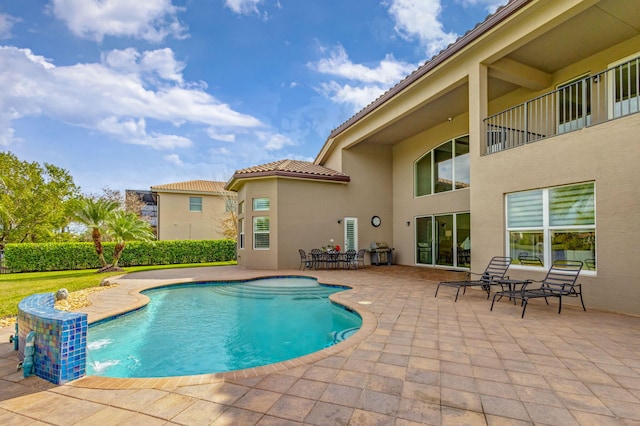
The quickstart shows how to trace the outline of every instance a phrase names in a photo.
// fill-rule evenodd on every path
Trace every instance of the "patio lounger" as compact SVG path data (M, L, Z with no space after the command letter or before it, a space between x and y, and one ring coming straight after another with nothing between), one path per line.
M518 259L521 265L530 266L540 266L540 267L544 266L542 260L537 256L535 256L529 255L525 253L521 253L518 255Z
M505 278L506 273L512 260L510 257L498 256L494 256L491 260L483 273L479 274L480 273L467 272L466 280L456 281L443 281L438 284L434 297L437 297L438 291L441 285L457 288L455 299L454 301L457 301L460 289L463 288L463 294L465 293L467 287L480 287L487 292L487 298L489 298L491 285L499 285L498 281ZM480 278L473 280L470 278L474 275L478 276Z
M548 297L555 297L559 299L559 306L558 313L561 313L562 303L562 297L579 297L584 311L586 311L582 295L581 284L575 284L583 265L581 261L565 260L557 260L553 264L542 281L536 281L541 283L539 288L530 289L527 284L519 290L507 291L502 291L495 294L492 302L491 311L497 297L507 296L514 299L518 299L522 300L522 319L524 316L529 299L544 298L548 306Z

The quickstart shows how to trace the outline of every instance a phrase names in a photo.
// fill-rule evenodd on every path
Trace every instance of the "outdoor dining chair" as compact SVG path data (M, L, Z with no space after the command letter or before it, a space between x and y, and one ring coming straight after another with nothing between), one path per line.
M357 252L353 249L348 249L343 255L341 259L342 263L342 267L346 269L351 269L352 266L355 270L357 267L357 262L356 258Z
M300 261L299 271L300 270L302 270L306 268L311 268L311 260L303 249L299 249Z
M356 256L356 269L361 268L359 267L365 268L365 259L366 249L359 249Z
M504 279L512 260L510 257L498 256L494 256L490 261L483 273L479 273L467 272L465 280L455 281L443 281L438 284L434 297L437 297L438 291L441 285L457 288L455 299L454 301L457 301L460 289L463 288L463 294L465 294L467 287L478 287L487 292L487 299L489 298L492 285L498 285L500 279ZM479 277L476 279L471 279L474 275Z
M320 267L324 267L325 265L325 260L323 256L322 250L318 249L312 249L310 253L311 253L311 257L312 267L316 269L316 270Z

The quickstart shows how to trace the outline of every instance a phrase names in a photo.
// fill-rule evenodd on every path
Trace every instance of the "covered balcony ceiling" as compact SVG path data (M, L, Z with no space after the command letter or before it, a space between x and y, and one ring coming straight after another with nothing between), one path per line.
M430 102L403 116L381 130L376 132L366 139L367 143L388 144L394 144L423 131L448 121L448 119L464 113L468 110L468 84L465 83Z
M534 91L549 88L554 73L574 63L578 62L610 47L640 35L640 7L628 8L629 0L601 0L601 1L558 25L551 24L551 29L542 26L538 32L530 34L518 44L513 46L513 50L502 57L489 63L489 99L495 99L521 86Z
M549 86L552 74L574 63L589 57L612 46L640 35L640 7L629 8L627 4L638 0L603 0L558 25L541 26L540 31L515 44L511 51L499 58L493 59L489 66L488 96L490 100L495 99L520 87L526 87L532 90L542 90ZM454 117L468 112L468 87L466 83L444 93L438 98L400 117L385 127L367 137L363 142L392 145L427 129L447 121L449 117Z
M631 9L629 5L637 2L634 0L603 0L563 23L536 37L507 55L509 59L545 73L551 74L572 64L595 54L610 47L640 35L640 3Z

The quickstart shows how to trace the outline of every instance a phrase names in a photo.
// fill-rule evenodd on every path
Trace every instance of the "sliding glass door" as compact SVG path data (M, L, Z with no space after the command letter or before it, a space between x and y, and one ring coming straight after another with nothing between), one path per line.
M420 217L415 219L416 241L416 264L435 266L464 267L470 267L470 217L469 213L437 215Z

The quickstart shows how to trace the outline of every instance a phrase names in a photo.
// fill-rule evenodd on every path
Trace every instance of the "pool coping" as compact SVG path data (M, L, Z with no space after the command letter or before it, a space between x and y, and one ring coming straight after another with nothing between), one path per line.
M320 285L346 287L343 291L331 294L329 300L357 313L362 318L362 325L358 331L346 339L334 345L306 355L275 363L257 367L230 371L195 375L147 378L115 378L89 375L68 383L69 386L97 389L141 389L152 388L157 389L227 382L225 381L251 378L279 372L314 363L342 352L361 343L376 330L378 323L376 316L361 303L343 299L346 294L354 290L357 285L334 284L326 282L319 277L312 274L284 274L280 271L274 271L274 274L265 274L265 271L254 271L257 275L252 275L250 271L246 271L249 277L238 279L210 279L206 282L248 281L257 279L294 276L315 278ZM122 281L124 276L110 277L110 282L118 285L101 292L89 295L90 307L79 311L89 314L89 326L111 318L116 318L142 308L151 300L141 292L166 286L203 282L203 279L165 279L144 283L129 289ZM105 298L126 291L127 298L122 298L123 304L119 307L110 307L100 306L100 302ZM132 299L125 305L125 299Z

